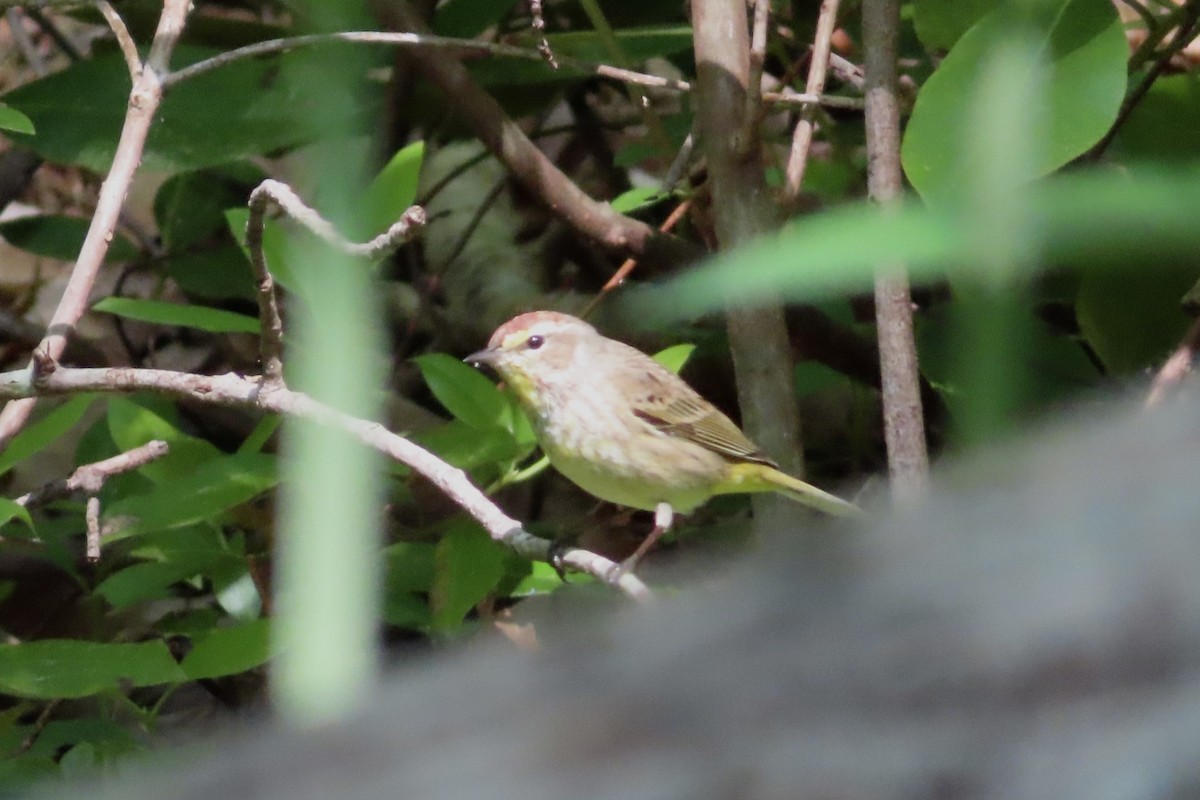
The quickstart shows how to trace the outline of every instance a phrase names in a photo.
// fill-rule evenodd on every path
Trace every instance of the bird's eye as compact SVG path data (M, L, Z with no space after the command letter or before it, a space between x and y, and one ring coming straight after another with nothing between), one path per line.
M529 337L526 344L529 349L536 350L540 348L544 343L544 338L538 335L534 335Z

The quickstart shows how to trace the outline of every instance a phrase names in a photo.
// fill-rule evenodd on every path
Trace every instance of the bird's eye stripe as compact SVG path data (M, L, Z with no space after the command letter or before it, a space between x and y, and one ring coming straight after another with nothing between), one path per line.
M535 350L541 347L544 343L544 337L537 335L533 335L528 338L527 342L527 346L531 349Z

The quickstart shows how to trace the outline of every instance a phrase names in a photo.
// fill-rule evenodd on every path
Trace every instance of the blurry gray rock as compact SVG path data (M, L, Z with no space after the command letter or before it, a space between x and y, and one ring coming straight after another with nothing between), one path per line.
M368 709L346 724L301 734L260 727L167 757L120 782L68 789L67 796L97 800L257 798L343 800L442 798L534 799L737 798L1041 798L1090 800L1200 797L1200 407L1194 403L1147 413L1125 408L942 468L937 495L924 510L880 520L864 532L776 536L754 557L715 582L671 594L654 607L575 617L566 629L543 633L544 651L530 655L499 644L440 657L394 676Z

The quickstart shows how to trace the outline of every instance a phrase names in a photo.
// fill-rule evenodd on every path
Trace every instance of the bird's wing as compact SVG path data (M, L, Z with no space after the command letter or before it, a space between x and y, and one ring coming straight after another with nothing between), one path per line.
M732 460L757 462L775 466L742 432L729 418L697 393L681 379L664 369L665 375L655 370L646 374L644 381L635 394L632 405L634 415L663 432L689 440Z

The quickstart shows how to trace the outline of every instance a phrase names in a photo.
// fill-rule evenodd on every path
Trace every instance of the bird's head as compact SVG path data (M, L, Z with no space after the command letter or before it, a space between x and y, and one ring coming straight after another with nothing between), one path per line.
M524 403L532 404L540 388L569 374L581 345L599 338L598 332L589 324L571 315L549 311L536 311L519 315L500 326L491 336L487 348L471 355L463 360L471 365L490 367Z

